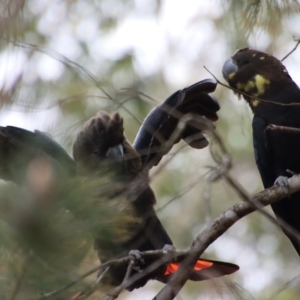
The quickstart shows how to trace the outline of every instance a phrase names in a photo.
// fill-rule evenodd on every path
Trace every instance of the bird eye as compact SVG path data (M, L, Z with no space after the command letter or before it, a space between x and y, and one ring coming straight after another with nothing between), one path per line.
M243 59L242 61L242 65L246 65L249 64L250 61L247 59Z
M98 155L98 150L96 148L94 151L95 156L96 155Z

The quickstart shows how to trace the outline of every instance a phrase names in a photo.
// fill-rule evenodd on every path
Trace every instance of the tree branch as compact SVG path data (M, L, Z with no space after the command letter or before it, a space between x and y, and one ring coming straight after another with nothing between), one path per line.
M294 41L296 41L296 44L293 49L282 58L281 61L282 62L287 58L295 51L296 51L296 50L300 43L300 39L299 38L295 39L294 37Z
M293 127L281 126L273 124L271 124L267 126L266 129L272 131L278 131L290 133L300 134L300 129L298 128Z
M178 271L174 275L174 276L170 281L156 296L153 300L172 300L178 293L186 282L188 275L191 271L197 260L209 245L225 232L240 219L245 216L256 210L255 206L266 206L282 199L286 197L284 190L279 186L276 185L259 193L251 197L251 202L241 202L233 206L223 213L208 226L199 234L188 249L190 254L187 257L182 263ZM300 175L296 175L288 180L291 194L300 191Z

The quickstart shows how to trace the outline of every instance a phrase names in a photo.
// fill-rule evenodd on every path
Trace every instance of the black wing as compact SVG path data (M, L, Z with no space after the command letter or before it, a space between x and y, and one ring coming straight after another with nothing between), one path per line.
M0 178L5 180L12 181L18 184L22 184L26 179L26 175L28 168L32 161L41 156L47 157L55 163L55 168L59 168L62 173L70 175L75 173L75 164L73 160L60 144L59 144L47 134L37 130L33 132L21 128L10 126L5 127L0 127Z
M272 165L270 151L268 141L267 122L263 119L255 115L254 116L252 125L253 131L253 140L254 152L256 163L262 179L264 187L267 188L273 185L276 178L275 174L272 174Z
M142 125L135 139L133 145L141 156L143 164L149 169L158 164L162 157L169 152L173 145L182 139L192 147L199 149L206 147L208 142L202 133L215 129L213 124L218 118L216 113L219 109L219 105L213 96L209 94L215 90L217 84L214 80L206 79L184 89L177 91L168 98L160 105L154 108L148 115ZM172 137L180 120L186 114L190 114L194 117L187 123L185 128L182 132L178 132L177 136L172 141Z

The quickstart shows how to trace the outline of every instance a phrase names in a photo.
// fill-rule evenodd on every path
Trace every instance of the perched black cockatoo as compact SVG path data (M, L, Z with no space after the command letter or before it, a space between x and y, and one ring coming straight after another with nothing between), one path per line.
M300 89L290 76L287 70L280 60L268 54L252 49L246 48L236 51L231 58L226 61L223 67L223 75L231 87L235 89L237 93L241 94L250 106L254 114L252 126L253 128L253 139L255 158L265 189L271 186L276 182L286 188L288 187L286 177L291 177L293 172L300 173L300 137L299 133L277 130L271 130L271 125L300 128ZM300 234L300 191L271 205L284 231L291 241L300 256L300 240L296 236L289 233L287 229L287 225L291 227Z
M121 241L113 241L108 245L101 244L101 239L96 239L95 245L99 258L102 262L115 258L119 258L127 255L130 250L136 249L141 251L161 249L166 245L172 245L172 242L158 218L153 207L155 203L155 196L148 183L148 177L147 172L143 172L142 167L142 161L140 156L127 140L123 133L123 120L117 112L110 115L103 111L101 111L93 118L89 120L78 134L73 146L73 155L79 172L91 175L99 173L103 177L103 168L108 170L112 179L116 185L114 190L115 196L122 195L128 199L128 205L133 206L133 213L137 223L131 233L129 238ZM232 273L238 269L236 265L222 262L199 260L190 276L190 279L197 281ZM163 282L167 282L172 273L176 272L178 266L178 262L173 262L168 265L163 265L127 288L130 290L143 286L149 279L156 279ZM109 271L111 285L120 285L126 273L127 265L111 267ZM145 263L140 267L145 268L156 260L152 259L145 259Z

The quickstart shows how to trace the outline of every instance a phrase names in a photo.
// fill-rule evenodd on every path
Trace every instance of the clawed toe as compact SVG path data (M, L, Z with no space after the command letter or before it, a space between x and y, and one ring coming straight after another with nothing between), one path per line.
M290 190L288 181L288 177L282 176L280 176L275 180L274 185L276 184L280 186L283 190L286 195L290 195L289 190Z
M171 253L175 251L176 251L176 249L173 245L167 244L163 247L163 249L162 250L167 253Z
M132 257L131 262L134 265L133 269L134 269L139 272L140 268L139 264L143 264L145 263L144 259L143 259L140 251L138 250L132 250L128 253L130 254L128 255Z

